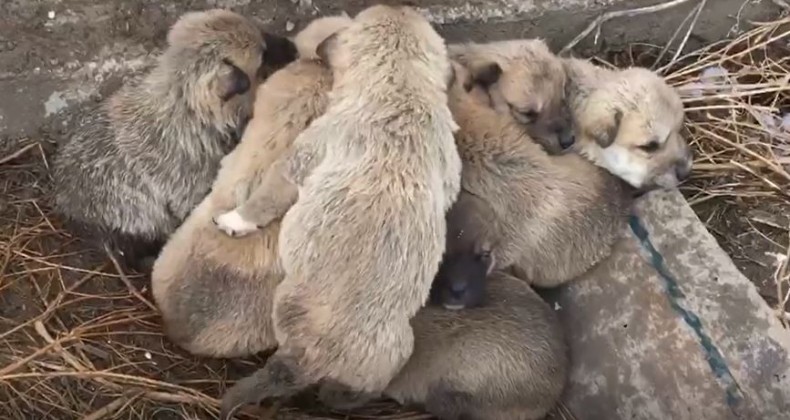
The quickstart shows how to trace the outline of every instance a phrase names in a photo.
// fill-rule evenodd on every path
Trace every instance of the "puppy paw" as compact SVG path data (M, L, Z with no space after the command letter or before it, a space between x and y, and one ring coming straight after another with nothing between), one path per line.
M220 215L212 219L215 225L227 235L233 237L240 237L245 236L260 229L260 227L254 223L245 220L237 211L234 210Z

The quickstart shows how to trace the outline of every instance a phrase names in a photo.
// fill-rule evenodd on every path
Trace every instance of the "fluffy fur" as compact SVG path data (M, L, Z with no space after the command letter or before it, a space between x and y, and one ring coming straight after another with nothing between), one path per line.
M294 42L300 58L313 59L319 59L316 51L318 45L330 36L339 31L349 26L352 21L348 16L329 16L316 19L312 21L294 37Z
M423 406L431 413L444 420L530 420L543 418L559 399L566 382L569 363L565 342L556 314L526 283L502 272L493 272L485 285L485 302L482 306L455 311L450 311L434 305L423 308L412 321L415 337L415 349L409 361L386 389L384 394L404 404L417 404Z
M489 243L498 269L512 267L519 277L541 287L553 287L577 277L610 253L611 246L620 234L630 207L632 191L625 183L576 154L550 155L527 135L521 124L510 115L497 112L465 89L478 89L472 83L456 83L450 94L450 107L460 128L455 138L463 162L462 187L457 204L468 206L466 212L477 216L467 216L463 228L469 242ZM459 81L466 77L460 66L455 72ZM459 227L447 226L451 231Z
M490 105L500 113L510 115L525 126L531 138L539 143L555 155L574 141L567 107L564 102L564 95L566 84L565 72L560 58L552 54L545 42L539 39L499 41L482 44L475 43L455 44L448 47L452 58L469 70L473 83L485 88L490 98Z
M280 222L274 222L261 231L244 238L231 239L215 228L211 217L221 211L230 210L248 197L250 191L255 189L267 168L290 147L297 136L315 118L324 112L331 83L331 74L328 68L312 60L298 60L272 75L258 89L253 118L250 122L239 145L221 161L221 167L211 192L197 207L167 242L156 262L151 276L153 296L162 314L167 337L194 355L217 357L238 357L276 348L271 312L274 290L284 277L277 251Z
M691 174L693 155L681 133L684 121L684 109L679 95L656 74L646 69L637 67L614 71L597 67L585 60L571 58L564 61L568 76L567 97L576 130L574 150L639 189L672 188Z
M374 6L359 13L351 25L321 43L317 53L332 67L334 79L328 110L297 138L293 152L287 155L278 171L236 213L262 227L287 210L281 226L280 253L286 277L276 290L273 316L279 348L262 369L234 385L222 399L221 418L227 418L241 405L266 399L288 397L314 383L327 380L360 392L381 392L406 362L414 346L410 320L426 300L445 246L445 214L455 200L459 189L461 164L452 136L457 127L447 106L446 84L452 71L443 40L420 14L407 7ZM297 185L289 193L283 184ZM227 231L231 230L218 218L218 224Z
M89 113L78 130L61 148L54 162L54 206L72 227L107 244L121 255L127 264L136 264L141 257L155 255L161 245L207 193L216 175L220 159L234 147L250 115L254 97L254 89L264 61L276 68L295 58L291 42L269 34L264 35L270 42L279 46L277 51L268 49L260 28L240 15L223 10L186 13L173 25L168 35L168 47L153 70L140 80L124 87L98 108Z

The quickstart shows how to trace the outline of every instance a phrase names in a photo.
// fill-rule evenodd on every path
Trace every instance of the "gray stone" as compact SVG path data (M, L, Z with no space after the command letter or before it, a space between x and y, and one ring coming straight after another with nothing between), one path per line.
M653 193L640 203L629 227L611 257L570 285L544 294L555 305L565 328L571 350L572 367L570 384L565 393L564 402L577 419L713 420L734 419L790 419L790 333L782 327L775 314L758 294L754 285L739 272L677 191Z

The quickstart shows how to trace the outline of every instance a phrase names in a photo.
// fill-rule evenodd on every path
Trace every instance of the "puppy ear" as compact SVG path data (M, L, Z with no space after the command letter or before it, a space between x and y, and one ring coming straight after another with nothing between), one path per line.
M613 143L617 136L623 115L622 110L615 110L615 112L609 116L602 118L596 131L593 135L596 142L600 147L604 148L608 147Z
M297 50L295 45L290 39L266 32L263 32L263 36L266 47L263 54L263 64L276 68L280 68L295 60L297 56Z
M500 79L502 72L501 67L496 62L488 62L477 65L473 65L470 69L473 81L487 88L496 82Z
M338 40L337 31L319 43L316 49L316 54L325 64L330 65L332 52L334 49Z
M446 86L448 90L453 87L456 82L458 76L454 65L451 65L449 69L448 75L446 79Z
M223 59L224 68L219 75L218 88L220 97L223 102L229 100L236 95L243 94L250 90L251 86L251 82L249 76L227 59Z

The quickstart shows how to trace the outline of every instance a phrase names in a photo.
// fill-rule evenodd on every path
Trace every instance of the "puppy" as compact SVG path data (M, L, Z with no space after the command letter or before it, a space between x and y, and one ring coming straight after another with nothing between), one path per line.
M275 292L273 319L279 348L261 370L235 384L222 399L221 418L227 419L239 406L271 398L286 398L318 382L332 382L356 392L381 392L406 362L413 349L413 335L409 321L426 301L445 246L445 214L458 195L461 165L452 135L457 126L447 106L446 86L453 73L443 41L423 16L411 8L376 5L358 13L352 24L321 43L317 54L332 67L334 81L327 112L296 139L294 150L283 160L282 171L254 192L250 200L260 200L253 206L242 205L231 213L262 227L287 210L281 226L280 253L286 276ZM235 228L219 219L219 227L232 232ZM296 185L289 191L274 187L285 184Z
M172 236L157 259L151 275L153 296L161 312L167 335L174 342L194 355L216 357L242 357L276 347L271 315L274 290L284 276L277 252L280 223L274 222L261 231L244 238L232 239L216 229L212 222L213 214L230 209L247 198L249 191L255 188L266 168L290 147L296 137L310 122L324 112L331 83L331 74L327 68L313 60L298 60L272 75L258 89L254 114L239 145L221 161L221 168L211 191Z
M490 105L500 113L509 114L524 126L532 139L538 142L552 154L558 154L573 143L573 134L569 119L568 108L563 100L566 86L565 70L561 59L551 52L545 42L539 39L498 41L483 44L473 43L457 44L448 46L451 58L464 66L469 70L473 82L486 90L489 96Z
M470 244L489 244L497 269L511 268L521 278L539 287L555 287L580 275L609 254L612 245L620 235L632 201L632 189L625 183L576 154L550 155L525 132L522 125L509 114L500 113L479 99L474 90L479 88L472 80L472 74L457 65L455 74L457 82L450 91L450 107L460 128L456 135L456 143L463 162L462 189L456 205L465 206L466 220L461 226ZM460 228L451 224L447 228L451 231Z
M72 227L107 245L121 256L127 265L138 265L143 257L153 257L167 238L209 191L222 157L234 147L252 111L255 84L263 63L276 68L294 59L295 49L284 48L291 42L269 34L265 35L269 42L279 45L279 51L268 49L260 29L244 17L226 10L185 13L173 26L168 35L168 46L154 69L141 80L122 88L84 120L81 127L61 148L54 162L54 206Z
M470 194L460 194L458 199L447 213L447 236L445 253L437 275L433 282L429 298L433 304L440 305L450 310L454 310L478 306L483 304L485 279L492 269L495 261L491 253L491 245L485 228L493 215L488 205Z
M690 175L693 157L687 143L681 134L684 112L679 95L656 74L644 68L611 70L598 67L586 60L559 58L550 51L544 42L534 39L492 42L485 44L459 44L449 46L450 55L469 69L474 83L486 89L491 104L498 112L511 115L522 124L532 139L538 142L552 155L569 149L580 154L624 180L643 193L656 188L672 188Z
M567 96L575 129L575 142L572 149L642 191L658 188L674 188L691 174L693 156L690 148L681 133L684 122L684 108L678 93L655 73L647 69L637 67L614 71L597 67L585 60L571 58L563 60L568 77Z
M442 420L530 420L543 418L554 406L559 399L567 380L569 362L564 337L556 315L546 303L524 282L500 271L494 271L484 283L485 303L465 309L451 311L432 304L423 308L412 321L415 337L414 352L405 366L387 387L384 394L402 404L418 404ZM476 269L478 274L487 267L481 262ZM468 278L471 283L480 283L476 275ZM453 264L451 259L444 264Z

